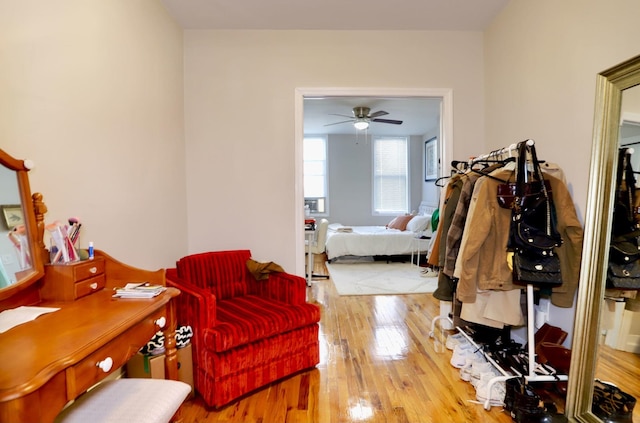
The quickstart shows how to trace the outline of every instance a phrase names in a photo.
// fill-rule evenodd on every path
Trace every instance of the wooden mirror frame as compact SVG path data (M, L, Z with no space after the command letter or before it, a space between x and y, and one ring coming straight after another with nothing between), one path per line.
M636 56L599 74L597 78L593 136L583 247L580 281L577 299L572 347L571 370L568 386L565 414L571 421L586 422L602 422L591 411L594 378L599 347L601 313L604 296L612 216L615 185L615 170L619 141L619 132L621 117L622 91L640 85L640 56Z
M43 240L45 207L41 195L37 193L32 196L29 183L28 172L32 166L29 161L15 159L0 148L0 165L16 172L18 187L28 239L32 264L31 269L27 269L13 285L0 289L0 311L16 303L16 299L23 295L28 295L26 290L44 276L44 245ZM33 302L28 297L18 303L26 303ZM29 290L33 293L38 291Z

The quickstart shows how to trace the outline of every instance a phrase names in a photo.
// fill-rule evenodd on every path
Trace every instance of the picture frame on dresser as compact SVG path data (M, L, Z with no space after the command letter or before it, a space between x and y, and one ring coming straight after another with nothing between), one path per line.
M21 205L17 204L13 204L9 205L0 205L0 209L2 213L2 220L7 230L11 230L19 225L24 224L24 217Z
M437 142L437 137L434 137L425 141L424 152L425 161L424 165L425 173L425 181L429 181L434 180L438 178L438 165Z

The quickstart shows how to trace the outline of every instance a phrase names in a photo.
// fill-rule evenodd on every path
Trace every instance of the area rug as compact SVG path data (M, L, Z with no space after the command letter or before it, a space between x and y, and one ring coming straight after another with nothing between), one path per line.
M437 287L437 277L421 277L421 268L409 263L389 263L382 261L365 263L326 263L328 270L336 289L341 296L362 295L391 295L406 294L429 293L434 292Z

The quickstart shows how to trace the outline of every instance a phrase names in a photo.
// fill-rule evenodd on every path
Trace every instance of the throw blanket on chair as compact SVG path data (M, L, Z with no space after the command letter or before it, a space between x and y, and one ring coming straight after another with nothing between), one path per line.
M284 269L279 265L273 262L269 262L265 263L258 262L252 259L248 259L246 264L249 271L254 277L257 280L263 280L268 279L270 273L277 272L284 272Z

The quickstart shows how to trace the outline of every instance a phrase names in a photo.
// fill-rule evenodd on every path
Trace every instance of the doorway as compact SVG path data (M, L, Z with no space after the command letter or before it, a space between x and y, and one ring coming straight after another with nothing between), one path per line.
M304 274L304 212L303 161L303 142L305 131L305 105L311 100L333 99L344 98L345 104L357 97L358 101L369 98L374 105L376 100L387 99L439 99L440 111L439 133L437 139L440 163L445 163L451 160L452 154L452 129L453 125L452 106L452 89L398 89L366 88L297 88L295 94L295 200L296 250L301 252L296 259L296 274ZM375 130L382 134L385 130L389 131L393 125L384 125ZM338 116L331 116L337 121L349 119ZM389 119L402 118L402 116L394 116L388 115ZM336 111L337 114L345 114L344 111ZM329 127L321 128L326 132ZM441 176L442 169L438 169Z

